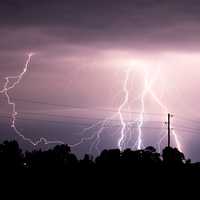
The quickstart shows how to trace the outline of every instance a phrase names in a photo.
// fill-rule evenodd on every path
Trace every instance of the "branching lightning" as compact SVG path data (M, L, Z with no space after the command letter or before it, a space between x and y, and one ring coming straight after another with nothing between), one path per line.
M144 87L140 98L141 108L137 125L138 131L138 138L136 142L137 149L139 150L144 147L142 140L143 135L142 130L144 124L145 104L145 97L148 93L153 99L161 108L163 112L163 113L166 117L169 112L168 108L162 103L161 99L157 96L152 88L152 86L156 81L160 73L160 69L159 67L153 77L150 80L148 71L145 67L141 67L144 75ZM123 109L129 101L129 94L128 83L130 76L131 71L132 71L130 67L126 72L125 81L124 79L123 86L124 96L124 100L120 106L119 107L118 112L121 124L121 130L120 137L118 141L118 147L121 151L123 148L123 142L125 138L127 124L126 126L126 121L123 116ZM176 145L180 152L181 151L182 151L180 142L176 133L172 128L172 133L174 137ZM159 147L160 149L160 144L165 137L166 133L161 139L159 142Z
M11 127L19 137L20 137L25 141L26 141L35 146L36 146L41 143L48 144L57 144L55 143L63 144L63 142L59 141L49 141L45 138L43 137L38 140L35 142L31 139L24 136L19 130L16 125L17 116L18 114L16 110L16 103L11 101L11 97L9 95L9 91L11 91L13 89L20 83L27 71L31 61L31 59L34 55L34 53L29 53L26 61L25 66L20 74L15 76L11 76L5 77L6 82L5 83L2 90L0 92L2 94L4 94L7 100L8 106L9 104L12 108L11 121ZM14 81L12 84L11 81L12 80ZM9 87L10 82L11 84Z
M130 66L125 72L125 77L123 81L122 88L123 95L122 97L122 101L115 113L111 116L105 119L96 122L90 126L85 128L80 132L82 138L76 143L69 146L74 148L84 143L85 142L92 141L89 150L90 154L94 149L99 153L100 151L98 147L100 143L102 135L109 124L112 126L112 120L116 119L120 122L120 127L119 136L117 140L117 145L120 150L127 148L127 144L135 133L132 133L130 127L134 125L137 129L137 139L133 148L135 147L140 150L144 147L143 140L143 131L146 109L145 102L145 98L148 94L161 109L163 113L166 117L169 112L169 110L162 101L156 94L152 86L157 80L160 75L160 68L154 73L154 77L150 75L146 67L143 66L139 68L144 77L143 84L143 88L138 99L140 103L140 112L138 113L138 117L132 119L131 122L127 122L127 115L125 115L126 110L129 105L131 95L129 89L129 82L132 74L135 70L134 66ZM38 140L34 142L33 140L24 136L19 130L16 125L17 116L18 114L16 110L16 104L12 101L10 96L9 91L13 90L21 81L28 70L31 60L35 53L29 53L24 67L22 71L19 75L5 77L5 83L0 93L1 94L5 95L8 105L12 107L11 122L11 127L19 137L33 145L36 146L41 143L48 144L62 144L65 142L59 141L48 141L46 138L42 137ZM177 147L180 151L182 151L180 142L176 133L174 129L172 129L172 133ZM161 142L166 138L166 134L162 136L159 142L159 149ZM88 136L84 135L93 131L94 133ZM128 141L126 144L126 140Z
M106 119L93 124L89 127L83 130L82 133L84 133L88 131L95 130L93 134L88 137L82 137L80 141L70 146L75 147L80 145L87 141L93 140L93 141L89 149L90 154L94 149L99 153L100 152L98 146L101 139L101 135L107 126L107 125L111 123L111 120L118 117L121 127L119 133L119 137L117 143L117 147L121 150L127 148L126 144L126 140L128 136L134 134L130 132L129 126L136 125L138 131L138 135L137 140L133 147L134 149L135 145L138 150L144 148L143 139L143 130L145 115L145 98L147 94L148 94L161 109L165 117L169 112L168 108L163 104L161 100L156 94L152 88L153 84L157 81L160 74L160 68L157 69L153 76L150 75L146 67L142 66L140 69L143 75L144 79L143 83L144 83L143 89L139 98L141 107L138 119L132 119L131 123L127 121L125 113L130 100L129 83L130 78L132 78L131 74L134 70L134 67L129 67L125 72L125 77L123 81L122 88L123 95L122 97L122 101L117 110L116 114ZM177 135L173 129L172 133L174 137L177 148L181 151L181 145ZM165 138L167 134L164 134L160 140L158 145L160 151L160 144ZM161 127L161 129L163 128L165 127Z
M126 123L123 117L123 112L122 114L123 109L126 105L129 99L128 82L131 70L129 67L129 70L128 68L126 72L126 76L123 86L124 95L125 93L124 99L122 103L119 107L118 112L121 124L121 128L120 137L118 141L118 147L121 151L123 148L123 144L125 136L126 127Z

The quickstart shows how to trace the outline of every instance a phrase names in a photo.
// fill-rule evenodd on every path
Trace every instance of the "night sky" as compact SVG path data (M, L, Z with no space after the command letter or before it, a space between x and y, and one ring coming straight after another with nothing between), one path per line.
M99 120L110 117L116 113L124 98L123 86L127 68L132 70L128 81L129 101L123 108L125 120L136 121L141 110L141 103L139 99L143 86L144 73L141 69L145 66L150 77L157 77L151 88L163 103L173 115L172 124L181 143L183 152L194 160L200 160L199 152L200 136L199 90L200 80L200 1L194 0L78 0L0 0L0 84L2 88L5 82L5 76L18 75L23 69L28 53L34 52L28 71L16 88L9 92L10 97L16 103L18 114L17 127L25 136L35 140L44 137L50 140L60 140L69 144L74 144L80 141L82 137L88 137L98 132L101 127L99 126L83 132L86 128ZM143 140L144 146L156 146L163 134L163 123L166 118L162 108L147 94L145 98L145 121L143 131ZM18 137L10 126L12 107L7 104L5 96L1 93L0 110L0 140L11 139L17 139L24 149L33 149L32 146ZM119 116L116 116L103 131L98 144L99 149L108 148L117 148L117 143L120 133L120 125ZM90 150L93 154L97 153L94 142L96 137L72 149L79 155L86 153ZM133 147L138 134L137 130L134 126L127 131L130 137L126 147ZM38 148L49 148L47 146L40 144ZM172 137L172 145L176 145ZM167 143L163 140L162 147Z

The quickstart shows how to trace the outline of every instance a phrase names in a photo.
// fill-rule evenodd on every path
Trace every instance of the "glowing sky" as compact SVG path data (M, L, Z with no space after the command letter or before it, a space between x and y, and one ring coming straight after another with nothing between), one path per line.
M122 84L125 76L125 70L129 67L136 68L131 72L130 89L130 109L135 112L140 112L139 102L135 99L140 95L143 83L142 79L143 75L140 69L143 65L148 69L150 76L154 75L159 67L160 73L153 87L158 95L171 112L175 113L174 121L183 129L178 131L186 154L195 159L200 159L198 155L200 140L198 120L200 121L199 90L200 81L199 77L200 73L200 2L196 0L158 0L83 0L36 0L32 1L26 0L0 0L0 83L3 87L5 76L18 74L22 70L28 52L36 52L28 72L21 83L9 94L16 100L19 116L26 119L30 118L54 121L62 121L66 123L46 123L36 120L18 121L20 130L26 135L33 138L45 136L51 139L58 139L68 143L73 143L78 141L80 137L80 131L85 127L76 125L84 122L88 124L91 120L82 119L64 118L57 115L76 117L80 117L92 119L110 117L108 110L116 111L123 98ZM0 140L17 138L26 148L30 148L29 144L24 144L13 132L9 127L8 119L2 119ZM105 131L100 147L116 147L116 135L109 134L116 131L110 129ZM146 145L155 145L159 138L157 133L153 134L154 130L149 129L144 131ZM162 113L160 107L155 104L149 96L146 100L146 113ZM2 113L6 114L10 113L10 107L6 105L5 99L2 95L0 103ZM87 143L74 150L80 153L87 152L89 144ZM163 118L151 118L147 120L163 121ZM183 121L185 117L196 121ZM53 116L44 116L40 113L55 115ZM37 102L45 102L53 105L42 104ZM25 102L18 100L30 100ZM150 126L161 126L156 124ZM28 112L33 114L24 114Z

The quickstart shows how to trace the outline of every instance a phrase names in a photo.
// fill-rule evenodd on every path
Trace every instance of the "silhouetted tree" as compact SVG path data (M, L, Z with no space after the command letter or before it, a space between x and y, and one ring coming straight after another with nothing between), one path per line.
M15 141L6 141L1 144L0 147L0 167L7 168L18 168L23 167L24 163L23 162L24 157L23 156L22 151L19 147L18 143Z
M20 169L20 170L30 174L39 174L42 176L47 175L46 177L55 175L55 177L65 177L69 178L71 175L74 179L74 175L82 176L84 180L91 176L95 179L97 177L108 177L112 176L112 178L117 177L117 178L126 176L141 179L141 176L150 178L150 180L155 177L167 178L168 174L181 177L191 175L195 177L200 174L200 163L193 164L190 160L185 160L184 154L175 148L167 147L163 150L162 156L158 153L154 147L150 146L140 150L136 150L126 149L122 151L118 149L103 150L99 156L94 160L92 156L86 154L82 160L78 160L76 156L71 151L70 147L67 145L58 145L51 149L43 151L41 149L23 153L16 141L4 141L0 146L0 167L5 171L11 172Z
M97 157L95 161L97 165L101 165L101 166L105 165L109 166L112 165L116 165L120 163L120 150L118 149L112 149L110 150L103 150L99 157Z
M93 156L87 155L89 154L85 154L84 158L81 160L80 161L81 166L84 167L88 167L94 164L93 160Z
M185 157L183 153L178 151L178 149L176 148L166 147L163 151L162 155L164 164L171 165L182 165L184 163L185 159Z

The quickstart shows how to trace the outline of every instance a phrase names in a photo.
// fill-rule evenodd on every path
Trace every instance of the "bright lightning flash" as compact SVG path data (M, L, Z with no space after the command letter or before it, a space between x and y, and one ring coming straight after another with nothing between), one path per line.
M125 107L128 102L129 98L129 94L128 87L127 87L130 74L131 70L129 69L131 68L127 69L126 74L126 76L123 86L124 95L125 93L124 99L122 103L119 107L118 112L122 128L121 129L121 133L120 133L121 135L118 141L118 146L121 151L123 148L123 143L125 136L126 127L126 123L123 117L123 115L122 111L124 107Z
M49 141L45 138L43 137L39 139L39 140L35 142L31 139L24 136L19 130L16 125L16 121L17 117L18 114L16 110L16 103L11 101L11 97L9 95L9 91L10 91L16 87L19 84L26 73L30 64L31 60L31 58L36 54L32 53L29 53L26 61L25 66L20 74L15 76L11 76L5 77L6 82L5 83L2 90L1 89L0 94L4 94L7 100L8 105L12 106L11 127L15 132L18 136L19 136L25 141L26 141L35 146L36 146L41 143L48 144L54 144L58 143L59 144L63 144L63 142L59 141ZM14 82L10 84L11 80L14 81Z
M138 150L142 149L144 147L142 137L143 139L143 132L145 109L145 97L148 95L153 99L156 104L160 107L165 117L169 112L168 108L163 104L161 99L157 96L154 90L152 89L154 84L158 81L158 77L160 76L160 68L158 67L153 76L150 76L150 73L147 68L145 64L139 61L131 63L125 71L125 77L122 85L123 99L116 113L110 117L98 122L83 130L83 133L93 130L97 130L95 133L88 137L84 137L77 143L70 146L75 147L81 145L84 141L94 140L90 148L90 154L94 148L99 152L98 145L100 142L103 132L108 124L113 122L110 121L118 116L120 123L121 127L117 144L118 147L121 151L127 147L125 142L128 137L129 131L129 124L131 123L126 120L125 114L127 114L127 110L125 110L129 103L130 99L129 84L130 78L132 78L131 73L139 70L143 74L144 80L143 79L144 85L139 98L141 107L138 119L132 119L131 124L136 124L138 132L138 135L136 143L134 147L136 146ZM177 135L173 129L172 133L174 137L177 148L181 151L181 145ZM160 144L167 134L165 134L159 142L159 147L160 149Z
M130 132L129 125L130 124L136 124L137 129L138 133L137 141L133 147L136 146L139 150L144 147L143 142L143 136L144 116L146 111L145 106L145 98L147 94L151 96L155 103L161 108L163 113L166 117L170 110L165 106L161 99L157 96L155 92L152 88L153 84L157 81L160 74L160 68L157 69L153 76L151 76L145 64L141 62L131 61L131 66L130 62L127 69L125 72L125 78L122 85L123 99L116 112L111 116L103 120L101 120L82 130L80 134L85 134L90 131L94 131L96 133L89 136L82 136L79 142L69 145L72 147L78 146L87 141L93 141L90 147L90 154L94 148L95 148L98 153L100 152L98 148L102 135L106 127L111 124L113 120L117 118L120 123L120 130L119 137L117 143L119 149L122 150L126 148L126 141ZM17 135L21 137L24 140L35 146L41 143L48 144L63 144L63 141L49 141L43 137L35 142L31 139L24 136L19 130L16 126L17 115L16 106L15 102L12 102L8 92L12 90L20 83L27 71L34 53L29 54L22 72L18 75L5 77L6 81L0 93L1 94L5 95L8 105L12 106L11 126ZM130 99L129 83L132 73L138 70L142 73L144 78L143 83L143 88L139 97L141 107L138 118L132 119L131 123L126 121L127 120L124 114L127 112L126 109L129 103ZM172 129L172 133L177 147L181 152L181 145L175 130ZM165 134L159 142L160 145L166 135Z
M152 88L152 85L156 82L158 77L160 74L160 68L157 69L156 73L154 73L154 75L150 80L149 77L149 73L147 69L144 65L143 62L140 68L138 69L142 70L142 72L144 75L144 88L141 94L140 100L141 104L141 110L139 116L139 120L137 124L138 130L138 138L136 143L137 147L138 151L139 150L143 147L142 138L142 128L144 124L145 104L145 97L148 93L149 94L162 110L164 115L165 115L166 117L169 112L168 108L163 104L161 100L156 94ZM119 107L118 112L121 124L121 130L120 137L118 141L118 147L121 151L123 148L123 142L126 136L126 128L127 126L126 121L123 117L123 109L129 101L129 96L128 82L130 77L130 73L133 71L133 67L129 67L126 71L125 79L123 83L124 99L122 103ZM172 129L172 133L174 137L176 145L180 152L181 151L182 151L181 145L175 130ZM160 142L164 139L164 138L165 137L161 138ZM139 65L138 61L136 65Z

